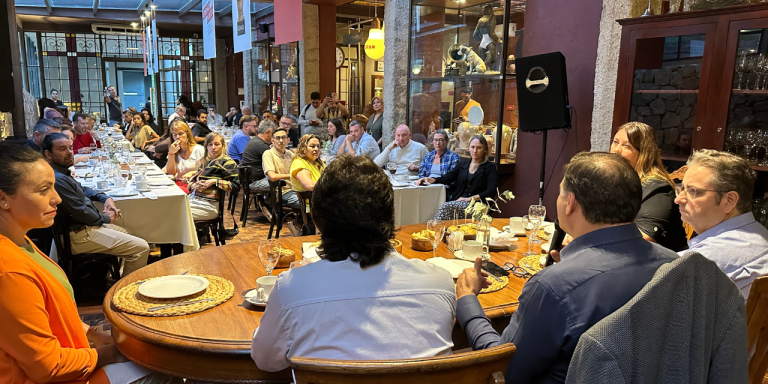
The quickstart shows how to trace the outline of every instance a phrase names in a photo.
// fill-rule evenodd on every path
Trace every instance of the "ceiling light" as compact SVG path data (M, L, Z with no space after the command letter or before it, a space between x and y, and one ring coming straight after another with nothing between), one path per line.
M138 24L137 22L132 22L131 25L133 28L136 28Z
M147 17L149 17L151 14L152 13L148 10L147 10L144 12Z
M143 15L140 16L140 17L143 22L145 20L145 16Z
M156 7L156 5L153 4L149 6L152 8L153 9L157 8Z

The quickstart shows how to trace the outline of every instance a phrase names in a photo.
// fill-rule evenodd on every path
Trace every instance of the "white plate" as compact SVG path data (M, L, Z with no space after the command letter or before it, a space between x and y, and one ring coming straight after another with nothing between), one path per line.
M137 187L137 191L142 192L152 192L152 189L149 188L145 189L138 189Z
M150 160L138 159L136 160L136 164L140 165L147 164L153 164L153 161Z
M554 233L555 230L554 223L551 223L545 222L543 228L546 233L550 235Z
M171 275L155 278L147 281L141 284L138 289L139 293L147 297L163 299L170 298L175 298L187 296L203 291L208 287L209 281L203 277L191 275Z
M137 157L142 157L145 155L141 152L134 152L133 151L132 156Z
M392 185L395 188L411 186L412 184L407 182L393 181L392 182L391 181Z
M484 117L484 113L481 107L476 105L472 107L471 107L468 113L468 119L469 123L475 126L482 124Z
M420 178L417 176L408 176L408 179L414 181L418 180Z
M266 307L266 302L264 302L258 299L258 289L253 289L249 291L244 295L244 296L248 302L259 307Z
M458 250L454 252L454 256L459 259L474 262L476 258L471 258L464 255L463 250ZM486 261L490 260L490 255L488 254L483 254L483 260Z
M548 243L544 243L546 244L542 244L541 247L542 253L546 253L545 254L549 252L550 244Z
M95 188L93 189L100 193L104 193L110 191L111 189L112 188L101 189L97 189Z
M115 197L128 197L138 195L138 192L134 191L126 192L116 191L112 193L111 192L110 196Z

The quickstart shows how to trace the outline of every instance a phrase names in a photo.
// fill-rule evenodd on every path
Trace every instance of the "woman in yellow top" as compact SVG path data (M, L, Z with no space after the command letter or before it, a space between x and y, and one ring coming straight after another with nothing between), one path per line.
M146 147L157 142L160 137L145 121L143 114L139 113L133 115L132 124L126 134L126 140L131 141L135 148L144 151Z
M307 134L301 138L296 152L296 156L291 164L290 172L292 189L297 192L312 191L316 182L317 182L326 166L320 158L321 146L319 138L315 135Z
M25 235L30 229L48 227L53 224L57 205L62 201L54 188L55 178L53 170L43 159L40 153L26 147L0 143L0 293L0 383L28 384L54 382L63 383L117 384L124 382L108 378L114 374L124 374L126 369L138 369L138 373L129 379L144 383L167 382L165 378L130 363L103 369L108 364L128 361L115 349L114 340L109 334L95 331L80 321L72 288L63 270L34 246ZM89 347L89 342L95 343L95 348Z

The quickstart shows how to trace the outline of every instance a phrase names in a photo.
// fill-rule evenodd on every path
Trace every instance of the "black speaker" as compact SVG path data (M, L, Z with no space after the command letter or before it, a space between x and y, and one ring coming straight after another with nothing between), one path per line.
M519 127L523 132L531 132L571 127L565 57L559 52L517 58L515 61L518 99Z
M269 26L267 23L263 23L263 22L259 24L259 31L262 33L268 33L269 31Z

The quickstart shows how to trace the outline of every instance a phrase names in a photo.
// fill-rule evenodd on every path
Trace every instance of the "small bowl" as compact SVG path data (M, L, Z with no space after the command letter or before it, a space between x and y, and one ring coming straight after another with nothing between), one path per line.
M402 249L403 245L401 241L396 239L395 239L390 240L390 241L392 245L397 252L402 254Z
M427 240L416 239L412 237L411 240L411 247L413 250L420 251L432 251L433 247L431 241Z
M281 251L281 255L276 264L274 268L288 268L292 262L296 260L296 256L294 251L288 249L282 248Z

